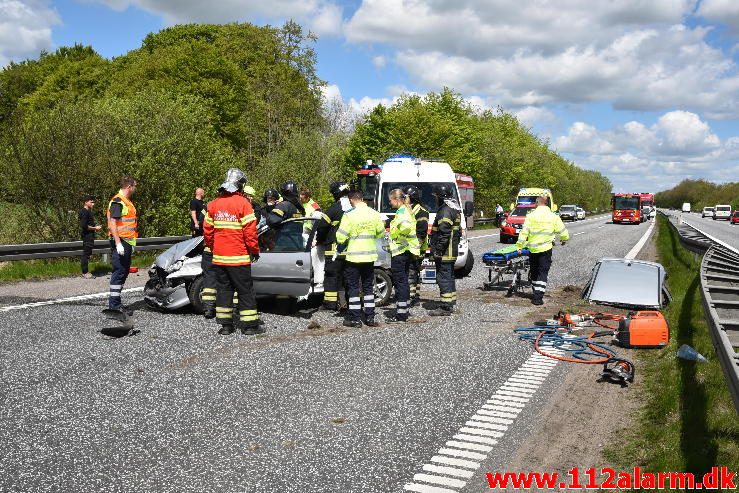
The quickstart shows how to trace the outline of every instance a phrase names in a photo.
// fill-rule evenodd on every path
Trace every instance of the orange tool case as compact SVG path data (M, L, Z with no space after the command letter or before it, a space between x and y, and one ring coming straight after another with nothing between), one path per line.
M666 346L669 342L669 326L661 312L655 311L638 311L629 313L629 315L620 321L618 329L615 335L619 345L625 348L660 348Z

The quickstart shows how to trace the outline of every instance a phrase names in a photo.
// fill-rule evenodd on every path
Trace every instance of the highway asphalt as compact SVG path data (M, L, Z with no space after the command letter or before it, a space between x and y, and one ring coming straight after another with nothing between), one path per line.
M501 470L527 435L550 391L557 386L567 367L561 364L543 371L530 359L533 349L513 336L513 322L531 310L527 302L483 299L479 289L487 274L479 259L483 252L501 246L494 231L482 230L469 233L477 261L473 274L458 283L459 312L449 319L431 319L422 308L414 308L412 324L345 330L338 319L307 306L291 316L273 314L267 305L261 307L268 331L264 337L217 336L215 325L187 312L165 314L141 309L136 312L136 335L115 339L102 335L104 298L0 312L0 491L171 492L351 492L430 491L485 491L485 471ZM597 258L625 256L646 232L650 223L631 226L613 225L603 216L568 225L573 239L564 247L556 246L550 286L584 285ZM500 429L496 444L476 457L478 468L456 465L449 470L437 468L475 449L455 438L471 417L483 414L491 430ZM513 373L525 374L522 385L538 388L531 398L521 399L515 390L487 403ZM479 411L487 406L516 408L516 419L498 429L496 411ZM138 306L141 293L132 293L124 301ZM434 299L434 286L424 286L423 298ZM462 481L450 472L467 471ZM38 283L40 299L44 283Z
M728 220L714 220L711 218L702 218L700 213L683 214L684 220L689 224L698 228L704 232L728 244L736 249L739 249L739 225L732 225ZM673 211L672 214L678 216L681 214Z

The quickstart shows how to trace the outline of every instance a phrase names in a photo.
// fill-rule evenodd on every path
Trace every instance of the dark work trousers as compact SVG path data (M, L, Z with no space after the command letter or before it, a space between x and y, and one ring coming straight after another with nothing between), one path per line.
M89 259L92 254L94 246L95 236L95 232L90 232L83 235L82 240L83 245L83 250L81 258L81 268L82 274L88 273L89 267Z
M441 309L449 311L453 311L456 301L456 290L454 272L454 261L448 261L442 262L440 258L435 258L436 276L436 281L440 291Z
M399 320L407 320L409 315L410 286L409 283L409 271L411 264L415 263L416 258L411 252L407 251L401 254L391 257L391 270L393 285L395 291L396 307L396 318Z
M202 305L205 313L211 312L215 310L216 300L216 282L215 271L213 270L212 261L213 256L211 251L204 250L201 257L201 267L203 274Z
M537 300L542 300L546 291L548 275L552 260L552 249L541 253L530 253L529 257L530 263L530 275L532 283L533 291L532 299Z
M211 265L215 273L217 286L216 303L216 321L222 325L234 325L233 314L234 292L238 293L238 305L239 319L243 327L255 327L259 326L259 320L251 273L251 265L226 266L218 265Z
M361 320L362 308L364 308L364 315L366 319L373 319L375 314L374 281L374 265L372 262L360 263L355 263L347 261L345 263L344 275L346 283L348 302L347 320L355 321ZM360 290L363 295L360 297Z
M117 309L122 307L121 292L129 273L133 251L133 247L125 240L120 240L125 252L122 256L117 252L114 240L110 239L111 248L112 268L109 289L109 309Z
M420 273L422 269L421 266L424 257L414 257L409 263L409 273L410 295L410 299L414 300L419 300L421 290Z
M331 310L338 310L340 306L340 293L344 291L344 277L345 257L340 255L334 260L332 260L333 255L325 257L324 297L323 304L324 308Z

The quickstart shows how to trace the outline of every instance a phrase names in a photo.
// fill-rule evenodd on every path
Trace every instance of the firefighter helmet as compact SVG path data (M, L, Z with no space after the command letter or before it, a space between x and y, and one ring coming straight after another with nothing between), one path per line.
M247 180L246 176L240 169L236 168L232 168L227 171L225 181L220 185L219 189L224 190L228 192L236 192L242 190Z
M413 185L408 185L403 190L406 195L414 202L420 202L421 198L421 194L420 190L417 186Z
M440 183L433 186L433 194L440 199L447 199L452 197L453 195L452 189L450 185L446 183Z
M266 190L265 191L263 195L263 200L266 202L270 199L278 200L280 196L278 191L276 189L270 188Z
M285 182L280 185L280 194L285 197L297 197L299 191L299 187L295 182L290 180Z
M344 182L334 182L330 184L329 190L335 200L337 200L342 197L348 194L350 190L350 188L348 184Z

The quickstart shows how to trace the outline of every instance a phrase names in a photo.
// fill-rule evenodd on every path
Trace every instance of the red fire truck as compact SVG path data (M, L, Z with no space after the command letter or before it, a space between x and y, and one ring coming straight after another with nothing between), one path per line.
M650 193L639 193L640 198L642 207L654 207L654 194Z
M642 205L640 193L617 193L612 195L612 222L615 224L619 223L638 224L642 222Z

